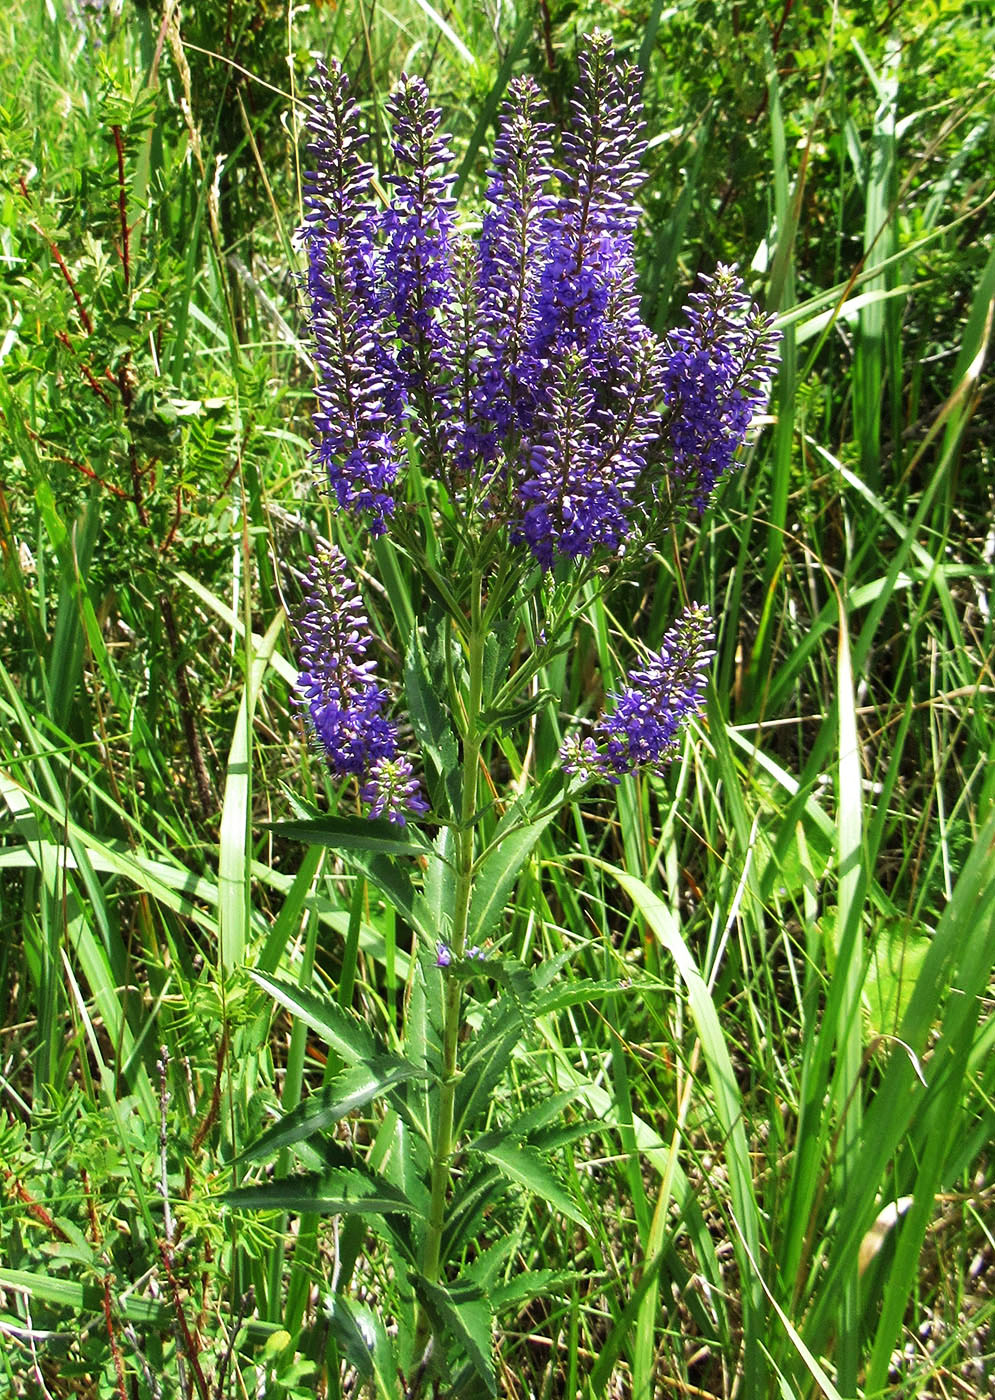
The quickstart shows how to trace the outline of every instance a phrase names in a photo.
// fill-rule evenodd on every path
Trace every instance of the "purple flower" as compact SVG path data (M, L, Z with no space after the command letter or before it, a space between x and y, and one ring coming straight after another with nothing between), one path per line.
M334 548L327 556L310 560L305 592L306 610L295 622L300 670L297 686L307 706L314 732L321 742L332 770L340 777L357 776L365 780L361 796L372 805L371 817L386 815L393 821L404 825L404 812L427 811L407 759L397 753L397 728L383 714L390 697L374 677L374 661L366 657L373 638L354 580L348 575L345 557Z
M545 105L538 88L530 76L513 79L501 111L480 238L479 299L479 374L475 406L477 414L495 427L494 439L504 435L513 424L513 414L520 397L521 359L534 331L539 276L547 235L543 222L553 201L545 191L552 174L553 151L549 139L550 125L540 118Z
M776 365L776 349L780 336L770 320L753 309L735 269L719 265L713 277L701 277L706 290L692 294L685 315L688 325L671 332L666 341L666 358L662 374L663 400L667 407L667 434L671 451L671 474L679 490L702 511L718 479L729 470L756 413L764 407Z
M435 965L441 968L445 968L450 966L452 961L452 956L451 951L445 943L441 941L437 943L437 955Z
M518 498L523 512L521 522L514 527L513 536L525 540L540 564L551 568L556 552L573 559L590 555L598 545L616 551L630 528L625 510L627 490L632 486L632 474L606 450L602 435L596 431L595 396L586 381L578 351L564 356L550 377L549 402L544 423L531 446L523 446L523 462L519 472Z
M385 307L391 319L388 333L398 340L397 369L399 392L417 408L411 422L421 439L432 470L444 472L454 444L452 419L456 392L453 371L459 347L454 343L453 328L457 300L453 272L455 230L451 192L455 177L446 170L453 157L448 136L439 133L440 110L431 106L429 91L421 78L404 75L388 103L397 171L388 178L394 194L384 218L385 241L380 264L383 279Z
M690 606L666 635L660 651L651 655L645 666L630 672L625 689L608 695L615 708L596 722L593 736L568 738L560 752L565 771L586 781L597 777L617 784L621 776L643 769L659 773L674 756L681 727L700 708L713 636L709 613L703 606Z
M304 192L306 219L303 234L308 250L308 286L319 376L314 424L318 432L315 454L325 469L339 507L369 516L372 533L381 534L394 505L390 490L399 466L396 371L388 342L383 335L376 276L376 244L381 220L369 202L372 169L361 155L367 141L357 128L358 109L350 99L348 81L338 64L328 71L320 64L312 81L307 123L311 138L308 150L316 167L306 174Z
M404 754L391 757L382 756L376 759L370 770L369 779L360 791L362 799L371 804L370 819L377 818L386 813L390 821L402 826L406 824L406 813L424 814L430 808L421 796L419 781L412 777L411 763Z
M442 483L460 536L469 544L473 528L505 529L511 545L524 545L542 567L624 550L628 539L646 537L676 504L704 505L716 482L730 467L769 388L777 339L770 322L753 311L733 270L722 267L690 301L686 324L662 341L641 321L633 253L643 140L637 71L615 63L610 35L598 32L585 37L579 57L580 77L556 162L539 89L529 77L513 80L501 110L479 241L459 232L455 219L450 145L423 81L404 76L388 105L395 162L388 208L374 205L354 107L341 69L318 73L310 122L315 169L306 186L309 277L319 369L317 444L339 506L364 516L375 534L385 529L408 439L416 444L422 477Z

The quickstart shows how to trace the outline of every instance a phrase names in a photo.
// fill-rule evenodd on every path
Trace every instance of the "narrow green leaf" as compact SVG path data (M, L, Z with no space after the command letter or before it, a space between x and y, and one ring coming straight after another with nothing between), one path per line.
M586 1276L552 1269L541 1269L518 1274L504 1283L492 1287L488 1295L496 1313L510 1306L534 1299L564 1292L575 1282Z
M259 1160L295 1143L310 1138L403 1081L419 1074L417 1068L401 1058L392 1055L380 1057L345 1070L319 1091L311 1095L242 1152L236 1161Z
M408 826L401 828L386 820L370 820L316 814L311 820L293 820L265 824L265 828L285 838L342 851L380 852L396 856L414 857L427 854L431 849Z
M438 678L433 676L422 642L420 628L416 626L411 630L405 655L405 691L414 732L424 754L431 758L439 777L443 777L455 771L459 763L459 753L457 741L445 711L438 698Z
M325 1304L325 1316L328 1320L330 1330L345 1358L357 1371L362 1379L375 1381L377 1395L383 1400L394 1400L398 1394L397 1365L392 1346L381 1319L377 1313L363 1304L338 1293L331 1296Z
M219 1198L233 1208L284 1211L299 1214L358 1215L421 1215L417 1208L401 1190L380 1177L368 1176L358 1171L337 1171L330 1174L307 1173L255 1185L233 1188Z
M252 652L248 676L244 685L228 758L219 836L218 877L219 954L222 970L229 971L243 961L250 918L250 887L251 834L250 830L253 716L263 680L283 625L284 615L282 611L275 615L258 649Z
M252 979L295 1016L306 1024L348 1064L373 1061L382 1051L365 1022L335 1002L261 972L252 970Z
M437 1332L448 1332L464 1352L492 1396L497 1394L491 1335L492 1319L490 1307L484 1293L475 1285L457 1282L447 1287L433 1283L416 1274L411 1276L411 1281Z
M538 821L518 828L503 836L498 832L490 849L482 859L476 876L470 910L468 941L472 944L481 944L499 922L522 868L542 834L553 818L551 813Z
M589 1230L586 1220L550 1167L534 1149L523 1146L506 1137L502 1140L493 1141L493 1135L488 1135L488 1140L482 1139L469 1147L497 1166L504 1176L541 1198L584 1229Z

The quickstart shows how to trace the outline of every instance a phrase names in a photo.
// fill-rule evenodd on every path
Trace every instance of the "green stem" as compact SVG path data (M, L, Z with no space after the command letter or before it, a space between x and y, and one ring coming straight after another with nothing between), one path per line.
M482 738L479 728L482 699L483 658L485 635L482 615L481 576L475 569L471 589L471 614L469 634L469 688L463 737L462 782L460 822L456 830L456 885L450 948L455 961L462 958L465 952L472 892L475 839L473 820L475 815L478 769ZM438 1282L441 1271L441 1243L451 1174L458 1047L461 1018L461 985L457 977L444 977L442 1075L432 1157L429 1218L423 1247L422 1274L430 1283ZM424 1309L420 1307L415 1340L415 1357L419 1360L430 1334L430 1324Z

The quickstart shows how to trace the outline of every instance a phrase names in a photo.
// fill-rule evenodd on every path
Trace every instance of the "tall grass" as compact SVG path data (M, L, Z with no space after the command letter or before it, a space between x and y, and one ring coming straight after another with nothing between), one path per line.
M381 895L384 867L298 846L267 825L293 813L289 794L344 803L309 754L290 691L295 671L283 615L314 539L335 539L369 577L375 619L418 617L425 599L402 554L353 536L315 497L307 448L311 383L289 231L298 220L294 93L315 50L341 55L372 113L402 66L428 75L457 136L462 196L480 200L493 118L513 71L533 71L563 118L578 32L602 22L644 67L650 138L641 247L648 315L665 329L697 270L736 257L782 322L785 352L770 417L748 462L695 532L659 541L655 565L608 608L592 599L575 665L555 661L537 680L572 715L594 712L638 641L655 647L684 595L708 601L721 627L707 714L666 783L638 781L538 833L516 879L492 883L507 906L503 937L523 962L631 988L630 994L549 1012L493 1093L531 1112L525 1086L540 1077L561 1114L558 1202L526 1195L488 1265L502 1395L891 1396L986 1393L991 1386L992 982L995 948L990 344L995 292L991 236L992 24L982 7L908 4L888 14L841 8L830 30L799 6L765 17L758 6L325 5L288 17L260 4L131 7L71 24L60 6L20 0L3 14L1 145L4 160L0 660L0 981L8 1008L0 1048L0 1373L12 1395L400 1394L376 1314L409 1307L405 1283L351 1217L320 1218L292 1200L264 1215L224 1207L235 1159L342 1067L302 1010L321 994L394 1036L412 999L411 930ZM499 756L512 784L540 780L556 760L560 721L546 715ZM405 1122L358 1108L346 1130L385 1174L404 1172ZM317 1168L335 1146L285 1142L277 1166ZM268 981L300 990L297 1016L262 992ZM525 1305L518 1276L543 1272L543 1289Z

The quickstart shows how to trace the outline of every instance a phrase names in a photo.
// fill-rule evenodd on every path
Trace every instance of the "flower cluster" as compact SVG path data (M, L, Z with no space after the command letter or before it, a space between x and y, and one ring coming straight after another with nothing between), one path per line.
M371 806L371 817L386 816L403 826L406 812L427 811L408 760L397 752L397 727L383 714L390 697L374 678L375 663L366 657L373 638L355 581L350 577L345 557L334 548L328 555L310 560L305 593L306 609L296 621L299 666L298 689L307 705L313 730L323 746L331 769L340 777L357 776L364 780L361 795Z
M439 478L458 510L507 526L510 543L525 546L542 566L619 551L646 530L667 502L690 500L700 506L732 462L769 387L777 337L768 320L753 313L735 272L722 268L690 302L686 327L661 340L640 320L633 252L642 143L638 72L616 63L608 34L588 36L579 57L580 77L556 161L539 89L528 76L512 80L501 112L480 236L476 244L458 231L452 198L451 149L422 80L404 76L388 107L395 166L387 208L372 199L372 172L363 159L357 112L341 69L317 74L309 119L313 163L306 190L310 294L320 376L316 450L340 506L356 513L380 534L394 509L407 437L418 443L422 475Z
M771 322L753 309L733 268L720 267L690 299L682 327L659 338L640 319L633 248L643 146L638 72L615 62L610 36L595 32L581 46L578 83L557 154L539 88L528 76L512 80L501 112L478 239L459 230L450 144L422 79L404 75L387 106L393 161L386 202L365 155L366 139L341 66L318 67L308 104L309 170L305 184L307 282L318 375L315 452L337 504L377 534L408 527L396 504L405 491L404 465L416 459L419 500L442 503L437 520L486 574L502 545L528 553L543 568L623 551L652 536L663 515L686 503L702 509L720 477L729 471L770 388L777 337ZM425 810L367 655L370 631L340 554L312 566L308 613L300 624L301 686L333 771L357 776L374 816ZM665 763L674 751L679 726L699 705L711 637L707 613L691 608L587 737L563 747L567 771L617 781L622 773Z
M615 707L596 722L593 736L569 738L560 749L565 771L582 779L601 778L617 784L622 776L638 770L660 771L674 756L681 726L700 706L713 637L710 617L704 606L690 606L666 635L661 649L649 657L645 666L629 673L626 688L609 696Z

